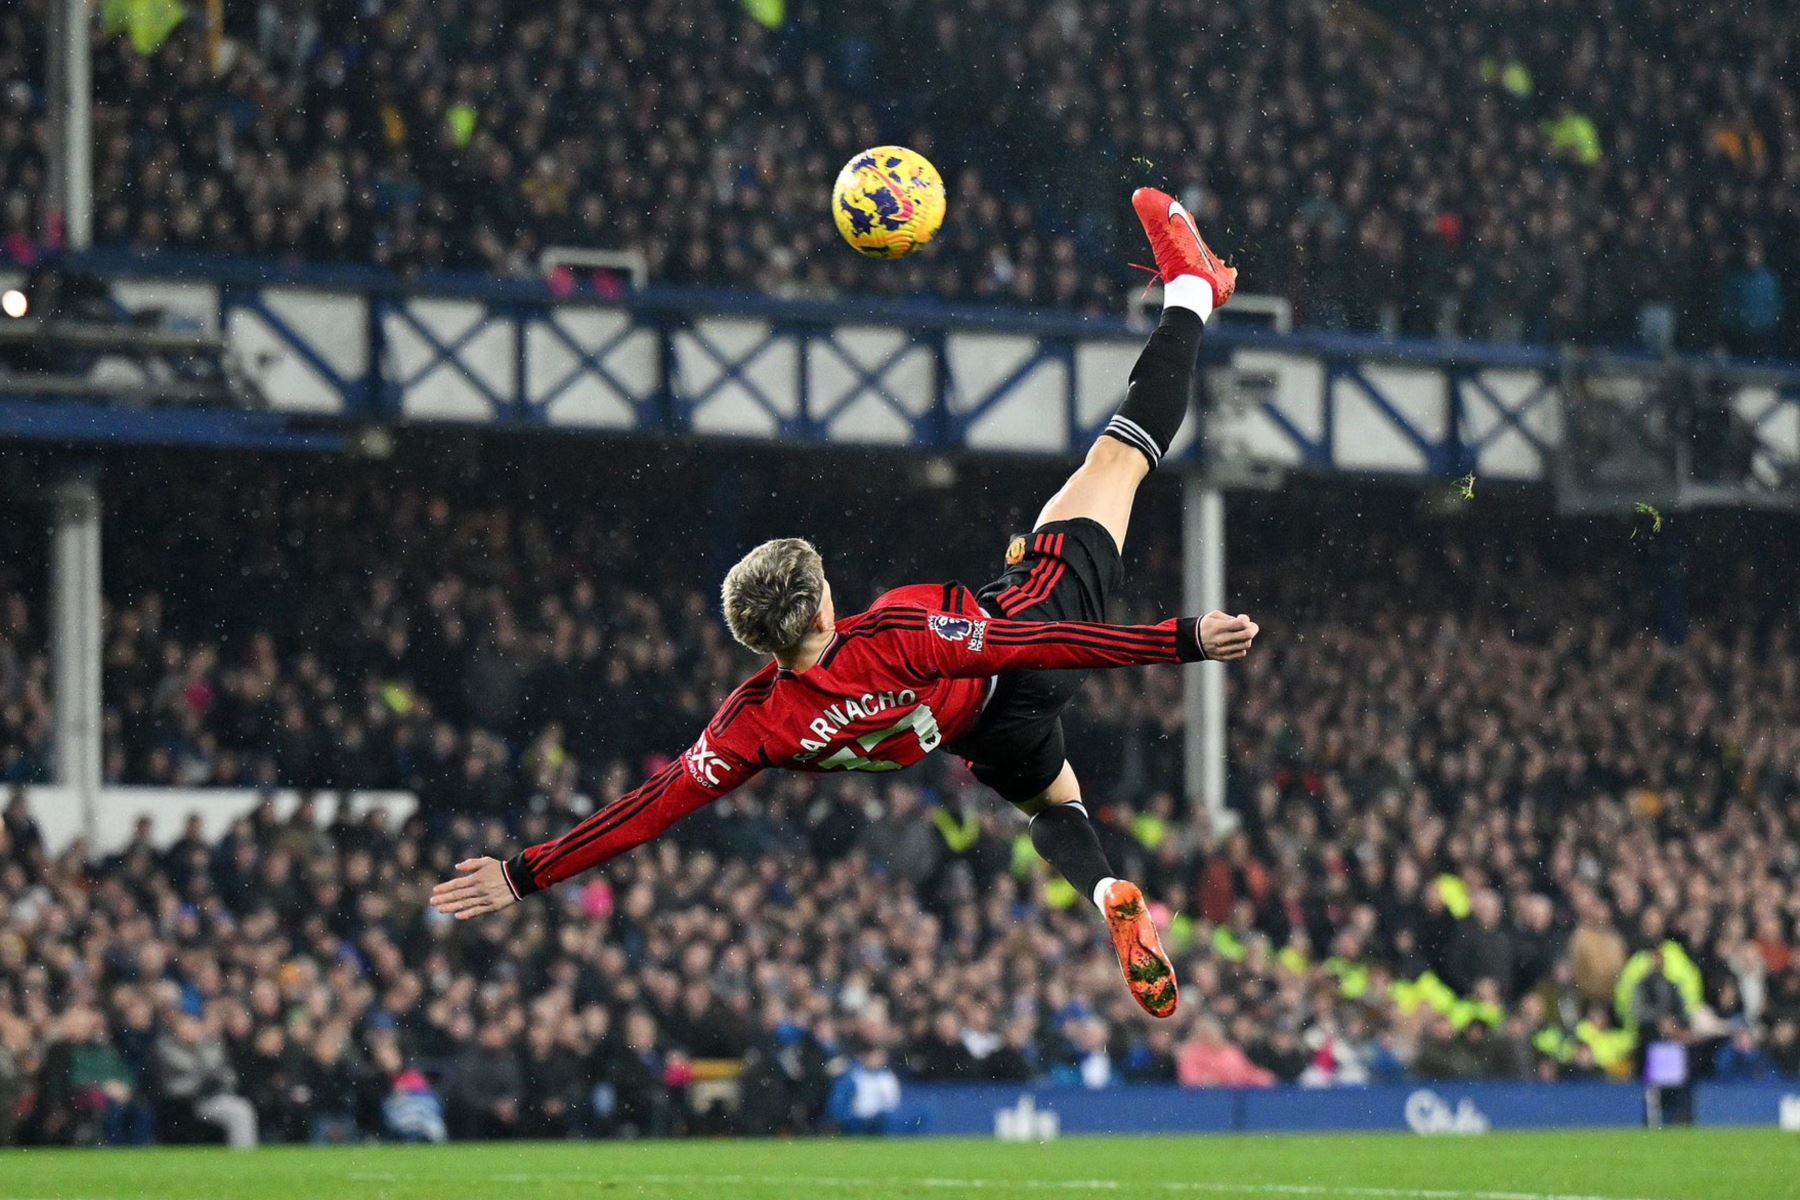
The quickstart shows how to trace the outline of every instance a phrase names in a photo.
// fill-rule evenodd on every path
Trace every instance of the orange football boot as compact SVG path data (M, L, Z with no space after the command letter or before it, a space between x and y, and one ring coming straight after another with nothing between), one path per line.
M1178 1001L1178 989L1173 966L1163 947L1140 889L1129 881L1117 880L1106 889L1103 910L1125 979L1137 1003L1152 1016L1165 1019L1175 1012Z
M1181 275L1195 275L1207 280L1212 290L1215 309L1227 303L1236 290L1238 273L1236 268L1224 265L1205 243L1191 216L1180 203L1162 191L1151 188L1138 188L1132 198L1134 209L1151 243L1158 273L1165 284Z

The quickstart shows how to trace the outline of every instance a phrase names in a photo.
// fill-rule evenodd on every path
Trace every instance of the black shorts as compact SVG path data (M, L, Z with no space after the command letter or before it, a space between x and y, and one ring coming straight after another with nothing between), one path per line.
M1106 528L1088 517L1051 522L1009 543L1004 574L976 592L979 602L990 617L1035 621L1066 620L1105 622L1108 601L1122 577L1121 553ZM1001 675L973 731L946 748L968 761L976 778L1015 804L1027 803L1047 789L1063 768L1065 751L1060 715L1089 673L1084 669L1013 671Z

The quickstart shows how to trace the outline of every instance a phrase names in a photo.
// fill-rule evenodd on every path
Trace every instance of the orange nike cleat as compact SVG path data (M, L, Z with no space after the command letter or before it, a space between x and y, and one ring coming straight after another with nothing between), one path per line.
M1165 1019L1175 1012L1178 1001L1178 989L1173 966L1163 947L1140 889L1128 881L1116 880L1105 891L1104 913L1126 981L1137 1003L1152 1016Z
M1166 283L1181 275L1195 275L1207 280L1212 290L1215 308L1224 306L1235 292L1238 273L1236 268L1224 265L1205 243L1191 216L1180 203L1162 191L1151 188L1139 188L1132 194L1133 207L1151 243L1159 276Z

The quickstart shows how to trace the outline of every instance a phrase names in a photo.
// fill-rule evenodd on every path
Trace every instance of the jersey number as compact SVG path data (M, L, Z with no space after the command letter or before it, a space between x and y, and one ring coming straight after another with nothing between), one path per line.
M910 732L916 734L921 750L928 755L941 743L941 734L934 714L927 705L918 705L902 720L890 727L864 735L856 741L864 753L860 756L849 747L844 747L818 764L823 768L883 772L903 769L903 764L866 756L886 742Z

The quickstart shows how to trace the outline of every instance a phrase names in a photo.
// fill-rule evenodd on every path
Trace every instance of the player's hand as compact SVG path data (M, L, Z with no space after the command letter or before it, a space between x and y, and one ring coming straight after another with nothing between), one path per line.
M481 857L456 863L457 878L440 883L433 888L430 899L433 908L458 920L467 920L506 908L518 901L505 878L501 862L491 857Z
M1246 658L1260 627L1245 614L1232 616L1216 610L1200 618L1199 635L1202 648L1208 659L1215 661L1232 661Z

